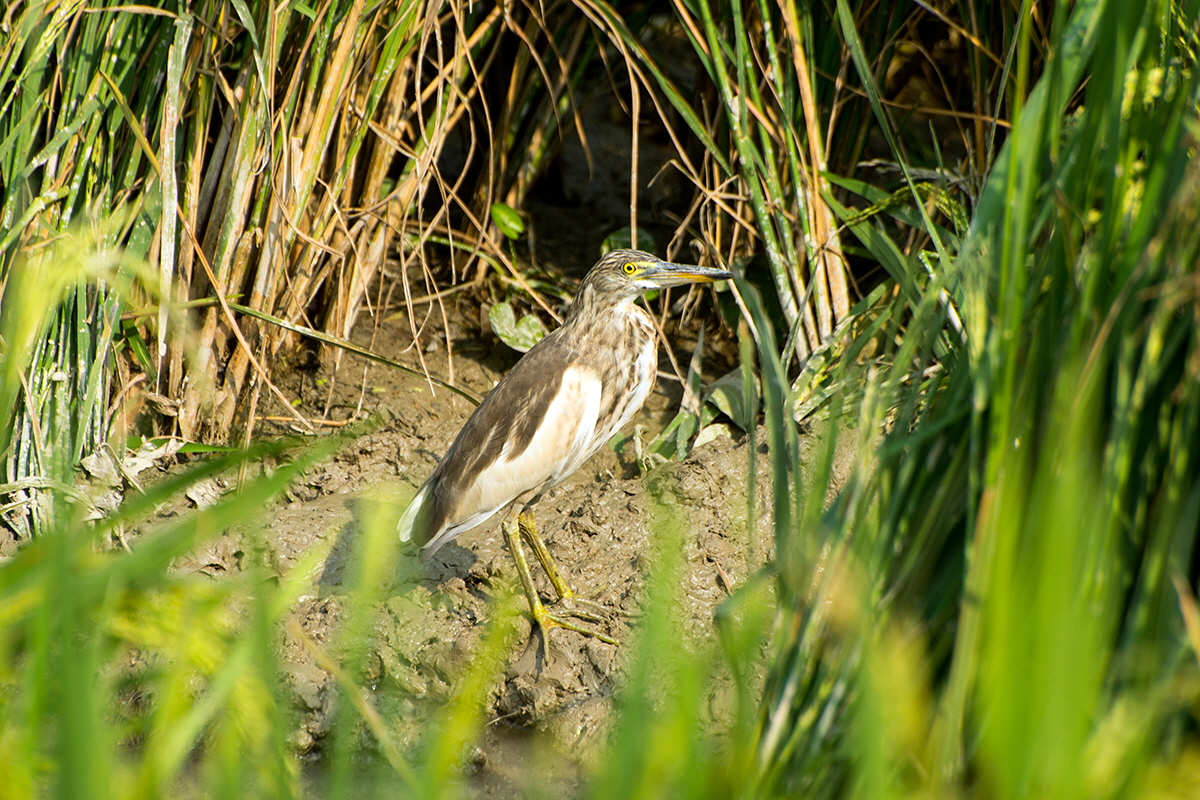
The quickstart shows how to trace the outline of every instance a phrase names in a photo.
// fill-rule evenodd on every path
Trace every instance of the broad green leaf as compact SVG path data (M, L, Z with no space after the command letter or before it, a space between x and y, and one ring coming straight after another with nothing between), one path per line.
M510 240L515 240L525 233L524 222L518 212L506 204L502 203L493 203L490 208L491 218L503 235Z
M751 409L747 407L743 384L742 368L738 367L709 385L706 400L714 405L744 431L748 431L754 422ZM754 394L758 394L758 381L754 380Z
M543 324L536 316L527 315L517 320L512 306L507 301L494 305L488 312L489 321L495 334L509 346L520 352L526 352L545 336L548 332Z

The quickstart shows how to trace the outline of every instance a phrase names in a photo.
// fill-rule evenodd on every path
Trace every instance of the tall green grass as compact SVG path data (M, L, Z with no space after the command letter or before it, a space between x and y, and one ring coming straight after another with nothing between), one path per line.
M836 502L825 509L821 493L777 494L796 524L779 529L780 585L785 609L762 725L761 758L777 790L865 796L974 793L990 797L1131 796L1142 792L1152 765L1178 754L1194 694L1196 654L1183 629L1200 525L1197 412L1196 217L1200 210L1200 186L1193 162L1197 145L1196 6L1094 2L1053 7L1054 46L992 169L958 257L913 285L918 293L875 311L882 322L847 351L855 359L882 343L864 399L850 407L864 457ZM1015 51L1017 84L1028 79L1033 19L1025 17ZM881 225L851 227L867 247L894 249ZM768 413L787 413L778 392ZM907 268L920 277L921 263L910 255Z

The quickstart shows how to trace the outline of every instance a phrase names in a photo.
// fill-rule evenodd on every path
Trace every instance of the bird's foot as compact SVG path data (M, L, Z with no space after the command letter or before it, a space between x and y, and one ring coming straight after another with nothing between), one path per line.
M562 597L552 606L561 613L571 616L593 622L605 622L622 613L620 609L616 609L596 601L585 598L572 591Z
M532 515L519 516L521 531L518 535L518 526L507 520L501 525L505 540L517 566L523 589L529 602L531 614L535 623L541 632L546 651L549 652L549 639L548 632L550 627L562 627L616 645L617 640L590 627L571 621L568 617L573 615L591 621L602 622L606 617L597 613L583 614L580 605L591 605L600 610L605 610L603 606L582 599L569 587L538 536ZM520 541L521 536L525 537L534 548L547 572L564 608L564 615L552 614L547 610L536 589Z
M592 637L612 645L620 645L618 640L599 631L594 628L570 620L570 616L577 616L582 619L598 622L603 621L603 617L581 613L574 609L564 609L565 614L556 614L549 612L543 604L539 601L531 610L534 622L542 634L543 640L548 650L549 642L549 628L554 627L559 627Z

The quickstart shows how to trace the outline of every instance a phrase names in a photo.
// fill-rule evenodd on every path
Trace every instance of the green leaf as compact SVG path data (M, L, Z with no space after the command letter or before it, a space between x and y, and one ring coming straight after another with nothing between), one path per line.
M712 383L708 388L706 400L717 408L734 422L742 431L749 431L754 422L752 409L748 408L744 391L742 369L738 367ZM754 382L756 396L758 392L757 378Z
M669 460L686 454L686 434L683 438L683 448L680 447L680 438L678 432L685 427L685 421L693 432L697 428L695 415L684 409L680 409L672 420L654 440L646 448L647 453L665 460Z
M489 321L494 333L510 347L520 352L526 352L545 336L548 332L543 324L535 315L525 315L518 321L510 304L506 301L492 306L488 313Z
M731 426L725 423L715 423L704 426L697 435L693 446L696 448L720 438L725 438L732 439L733 437Z
M131 320L127 320L122 323L122 337L129 347L140 365L152 382L156 379L157 374L154 360L151 355L148 347L135 322Z
M511 240L517 240L525 231L524 222L516 210L504 203L493 203L490 208L491 217L493 222L505 237Z

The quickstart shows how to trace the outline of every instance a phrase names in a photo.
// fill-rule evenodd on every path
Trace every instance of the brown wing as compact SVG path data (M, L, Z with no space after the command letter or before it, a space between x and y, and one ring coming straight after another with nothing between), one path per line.
M512 461L528 448L560 390L567 370L576 361L576 354L560 328L546 337L527 353L488 395L463 426L452 445L422 487L401 524L401 536L424 546L453 528L463 526L442 539L446 540L475 526L518 497L539 487L542 481L533 475L528 481L511 481L498 508L475 508L471 500L476 480L502 457ZM410 520L410 531L404 531L405 522Z

